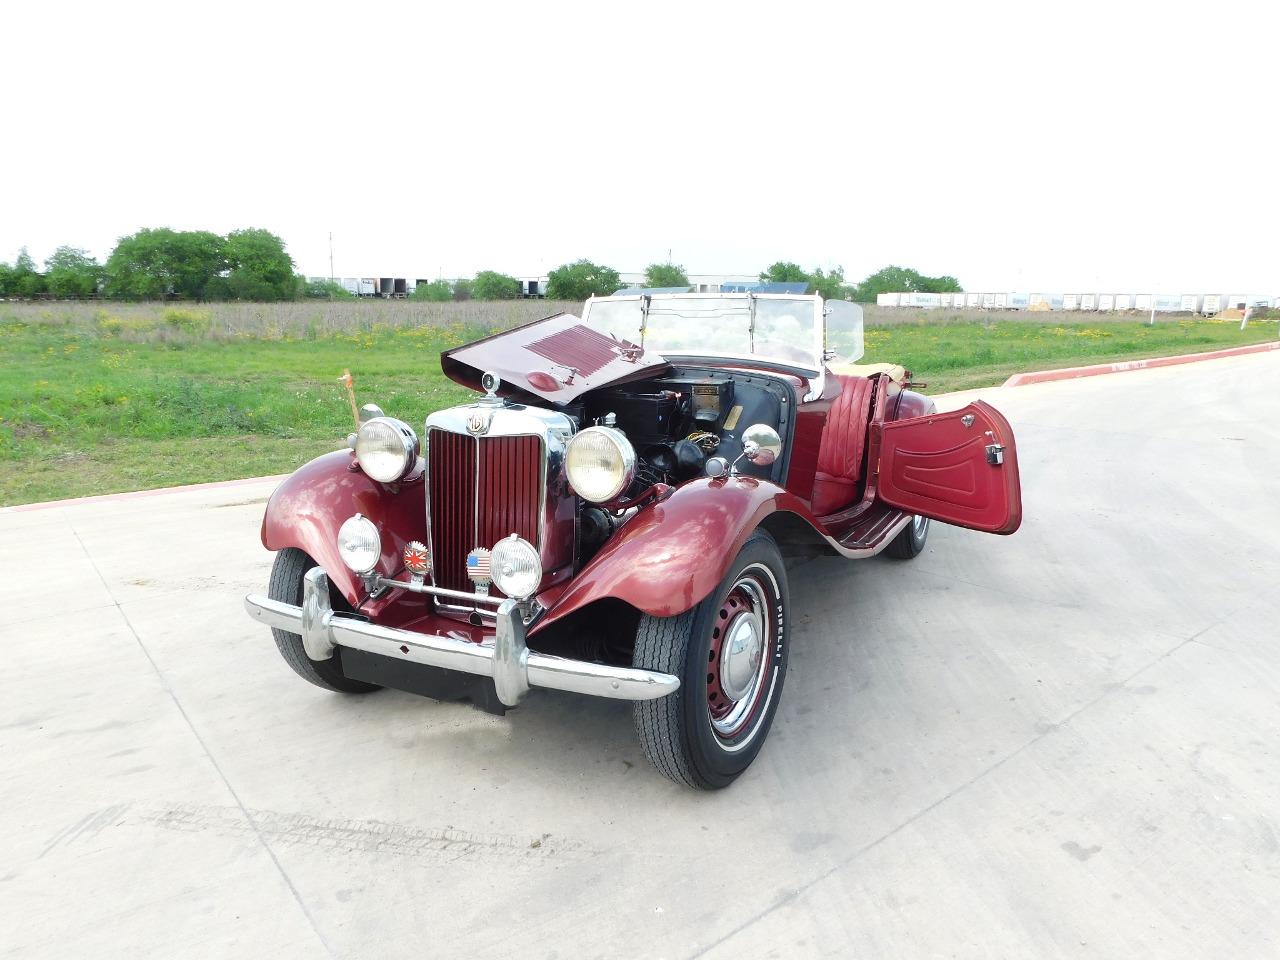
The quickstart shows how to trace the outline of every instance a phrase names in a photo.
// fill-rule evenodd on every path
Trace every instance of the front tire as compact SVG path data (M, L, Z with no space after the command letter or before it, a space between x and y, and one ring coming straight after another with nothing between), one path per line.
M928 535L930 522L928 517L912 516L911 521L895 538L886 549L887 555L893 558L903 560L910 560L917 556L923 551Z
M336 650L332 659L321 661L312 660L307 656L300 635L273 627L272 633L279 651L294 672L309 682L330 691L348 693L365 693L380 689L377 685L347 678L341 671L340 651ZM268 592L270 598L294 605L302 605L305 572L317 565L311 557L296 548L286 548L277 553L272 569ZM334 608L346 608L345 600L337 597Z
M770 534L758 529L745 544L717 589L691 610L671 618L643 616L638 626L633 661L635 667L675 674L682 680L678 692L657 700L636 702L633 711L635 726L648 759L672 781L700 789L722 789L739 776L761 751L781 697L789 650L789 595L783 559Z

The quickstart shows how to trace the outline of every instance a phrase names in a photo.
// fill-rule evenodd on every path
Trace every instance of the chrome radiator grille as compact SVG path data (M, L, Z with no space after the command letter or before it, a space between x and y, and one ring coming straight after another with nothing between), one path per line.
M474 587L466 575L466 556L475 547L491 548L500 539L514 532L539 548L543 489L543 439L534 435L490 436L478 437L432 428L427 433L428 515L434 585L467 592Z

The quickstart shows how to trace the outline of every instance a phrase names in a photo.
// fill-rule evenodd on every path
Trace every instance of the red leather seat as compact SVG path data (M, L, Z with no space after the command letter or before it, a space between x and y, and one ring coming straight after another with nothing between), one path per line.
M812 503L813 512L819 516L831 514L852 503L861 474L874 381L866 377L835 375L843 390L833 403L821 435Z

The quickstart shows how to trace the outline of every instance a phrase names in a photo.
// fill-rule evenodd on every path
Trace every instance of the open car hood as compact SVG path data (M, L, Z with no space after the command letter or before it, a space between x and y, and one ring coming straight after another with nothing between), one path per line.
M586 327L579 318L570 314L561 314L533 322L441 353L442 372L459 384L478 390L482 373L492 371L503 380L499 395L510 395L515 389L558 404L568 403L580 395L603 386L648 377L671 367L665 357Z

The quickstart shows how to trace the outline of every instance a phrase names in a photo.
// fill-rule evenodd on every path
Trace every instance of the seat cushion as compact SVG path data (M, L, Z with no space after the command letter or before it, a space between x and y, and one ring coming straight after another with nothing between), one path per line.
M811 503L813 513L818 516L829 515L852 503L856 490L856 482L832 476L818 471L815 476L813 496Z
M860 364L852 363L834 363L828 366L833 373L842 376L872 377L878 374L887 374L891 379L904 384L907 378L907 372L902 365L885 362Z
M874 381L866 377L836 375L841 387L841 393L833 402L821 435L812 505L815 515L829 514L852 503L861 474L866 441L869 413Z

